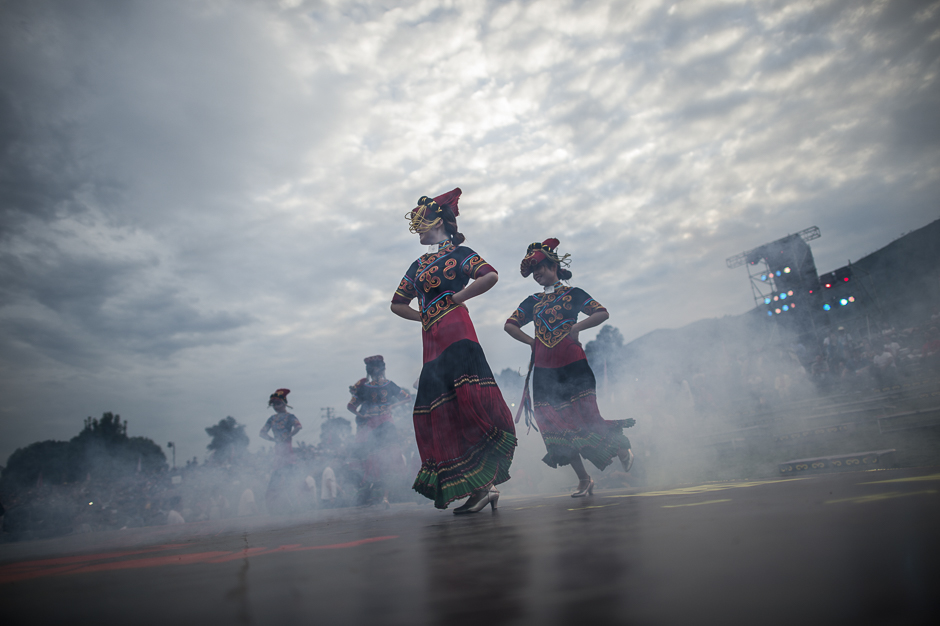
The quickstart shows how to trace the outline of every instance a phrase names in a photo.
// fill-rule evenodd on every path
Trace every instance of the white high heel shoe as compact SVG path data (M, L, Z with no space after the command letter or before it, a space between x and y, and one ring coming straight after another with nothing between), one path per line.
M455 515L466 514L479 512L489 504L494 512L497 508L497 504L499 496L499 492L494 486L487 490L480 490L471 495L467 502L453 510Z
M579 481L578 490L571 494L571 498L576 498L585 497L589 495L593 495L594 481L590 477L586 480Z
M635 456L631 449L627 449L625 454L619 457L622 465L625 472L630 472L634 461Z

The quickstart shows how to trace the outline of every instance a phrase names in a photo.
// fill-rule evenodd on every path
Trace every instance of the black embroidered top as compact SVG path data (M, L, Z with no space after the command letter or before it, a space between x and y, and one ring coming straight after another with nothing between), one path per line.
M564 285L560 282L555 284L553 293L538 293L526 298L506 321L520 327L530 322L535 322L535 337L548 348L552 348L566 337L577 320L578 314L582 312L587 315L607 310L582 289Z
M441 245L436 253L424 254L415 261L407 271L394 295L392 302L408 304L417 297L419 301L423 329L427 330L448 313L457 308L451 297L466 286L471 279L476 279L496 270L471 249L463 246L456 246L448 242Z
M363 378L349 388L352 396L347 406L351 409L356 409L368 419L389 411L393 407L411 400L411 394L406 390L401 388L391 381L386 380L382 382L369 382L367 378Z

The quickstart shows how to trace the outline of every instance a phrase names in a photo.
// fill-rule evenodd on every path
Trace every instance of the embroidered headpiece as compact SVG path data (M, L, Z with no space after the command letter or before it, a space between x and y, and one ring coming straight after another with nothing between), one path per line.
M376 362L380 363L384 365L384 359L382 355L373 355L375 356L365 357L364 362L367 366Z
M441 222L444 209L450 209L455 218L459 215L458 201L462 192L459 187L449 192L433 198L424 195L418 200L417 207L404 216L410 221L409 231L415 234L420 234L436 228Z
M560 243L558 239L554 238L549 238L542 242L535 242L529 245L525 256L520 265L520 270L523 277L528 277L539 263L546 259L558 264L560 268L570 266L570 254L566 254L560 257L555 250Z
M269 406L273 404L276 401L280 401L287 405L287 396L290 392L290 390L285 388L281 388L276 391L270 396L269 401Z

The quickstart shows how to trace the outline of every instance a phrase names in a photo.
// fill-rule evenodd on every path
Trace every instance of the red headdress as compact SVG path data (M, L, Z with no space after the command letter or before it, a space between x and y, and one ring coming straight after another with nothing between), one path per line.
M281 401L287 404L287 396L290 392L290 390L285 388L281 388L276 391L270 396L269 401L269 407L277 400Z
M558 264L560 268L570 266L570 254L566 254L560 257L555 250L560 243L558 239L554 238L549 238L542 242L535 242L529 245L525 256L520 265L520 270L523 277L528 277L537 265L546 259Z
M431 199L427 196L423 196L419 199L416 207L404 217L410 221L409 231L416 234L427 232L440 224L444 209L450 209L455 218L459 215L458 201L462 192L460 188L456 188L451 191Z

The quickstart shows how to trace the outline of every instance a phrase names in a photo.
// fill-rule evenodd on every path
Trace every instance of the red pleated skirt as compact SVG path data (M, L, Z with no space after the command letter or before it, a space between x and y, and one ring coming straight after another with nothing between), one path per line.
M422 464L413 486L416 491L434 500L437 508L446 508L450 502L470 495L473 491L508 480L516 439L512 417L492 374L478 341L466 307L458 306L423 333L424 363L419 383L414 412L415 433Z

